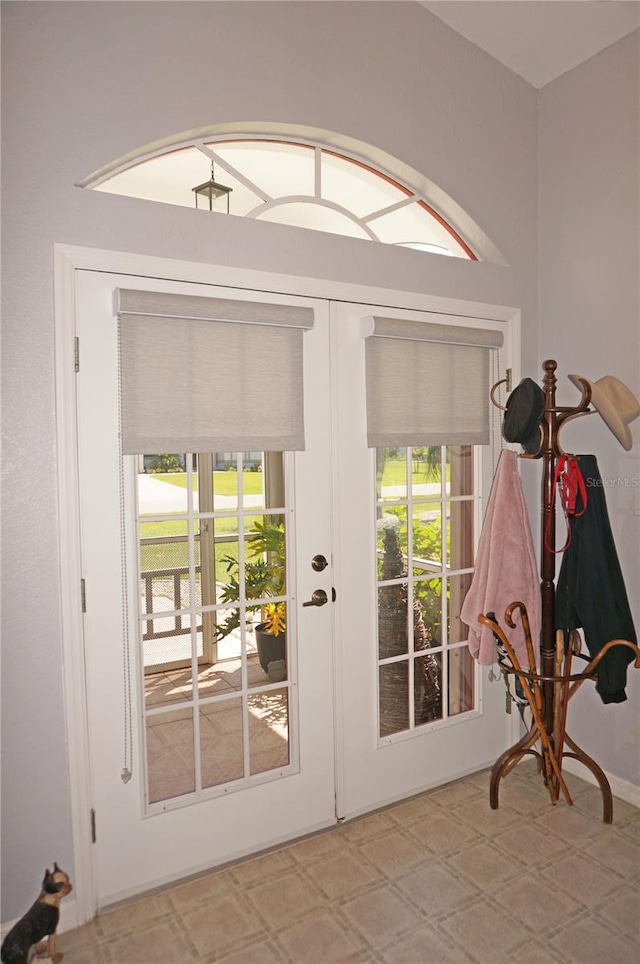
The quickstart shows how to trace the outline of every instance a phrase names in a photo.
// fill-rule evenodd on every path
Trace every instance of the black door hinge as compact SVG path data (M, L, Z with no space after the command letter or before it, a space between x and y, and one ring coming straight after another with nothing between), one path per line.
M91 834L91 842L95 845L97 837L96 832L96 814L94 809L92 808L90 812Z

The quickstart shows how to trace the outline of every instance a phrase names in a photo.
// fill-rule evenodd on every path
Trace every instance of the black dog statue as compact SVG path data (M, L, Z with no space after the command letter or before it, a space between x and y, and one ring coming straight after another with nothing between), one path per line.
M56 964L61 961L64 955L54 950L60 911L59 906L62 899L72 891L72 886L67 874L54 863L52 872L46 869L42 887L42 891L36 901L23 917L10 930L2 944L0 958L3 964L28 964L31 949L36 945L36 953L45 954Z

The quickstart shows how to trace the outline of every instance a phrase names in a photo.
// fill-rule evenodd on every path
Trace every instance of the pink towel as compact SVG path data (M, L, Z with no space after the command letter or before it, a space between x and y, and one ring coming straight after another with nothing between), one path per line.
M520 601L526 605L535 653L538 649L540 628L540 586L529 521L517 465L517 454L510 450L503 450L499 460L490 495L480 539L472 582L461 609L461 618L469 627L468 645L471 653L483 666L497 662L495 641L491 630L478 622L477 615L494 611L501 627L507 636L523 668L529 665L524 633L521 626L519 613L514 614L516 628L512 629L506 625L504 618L505 609L513 602Z

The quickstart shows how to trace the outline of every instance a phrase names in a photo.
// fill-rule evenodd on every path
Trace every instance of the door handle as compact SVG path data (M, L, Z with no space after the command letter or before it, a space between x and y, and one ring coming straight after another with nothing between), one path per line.
M312 592L311 599L302 603L303 607L315 606L319 607L325 605L328 601L327 593L322 589L317 589Z

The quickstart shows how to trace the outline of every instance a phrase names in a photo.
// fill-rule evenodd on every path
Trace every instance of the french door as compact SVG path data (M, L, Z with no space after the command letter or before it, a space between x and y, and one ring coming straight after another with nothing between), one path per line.
M139 891L327 825L335 820L332 604L304 606L319 589L331 600L332 570L311 567L315 555L331 560L328 306L313 301L314 327L304 333L304 380L314 404L305 406L306 451L294 453L172 453L164 461L154 452L120 458L118 439L118 346L112 294L124 284L121 276L79 271L77 282L77 309L80 362L77 385L82 531L82 562L86 601L84 628L91 753L98 905L105 905ZM286 607L286 651L261 666L253 650L264 588L253 592L247 582L234 603L224 602L224 588L234 584L227 557L257 562L272 572L277 548L287 557L288 582L279 586L274 605ZM226 293L208 287L126 278L127 287L212 296ZM257 534L269 527L281 542L267 546L264 557L255 551ZM224 636L224 625L236 615L238 626ZM181 469L177 472L148 471L156 467ZM261 364L258 355L247 364Z
M297 452L146 452L120 457L118 342L112 295L123 283L123 276L80 270L77 275L77 332L81 344L77 394L85 653L98 904L103 906L143 890L299 836L489 765L507 744L503 687L489 684L469 656L458 612L470 576L490 469L479 448L469 445L374 450L367 445L364 318L385 309L233 289L232 298L311 307L314 326L303 335L305 449ZM229 289L127 276L126 287L228 299ZM257 645L262 625L275 615L284 625L268 641L281 647L263 659ZM392 317L428 321L428 313L393 310ZM253 583L266 573L276 577L276 584ZM225 360L212 360L211 377Z
M335 581L344 588L337 601L336 628L340 660L342 738L339 747L342 782L339 798L342 816L353 816L492 764L507 739L503 689L470 656L459 612L472 575L474 550L491 481L491 458L488 446L450 445L375 449L367 446L365 320L375 316L410 322L455 324L456 318L361 304L332 304L332 360L335 389L334 405ZM430 385L425 377L422 391L428 396ZM392 372L388 376L403 379L403 372ZM464 384L453 387L463 393Z

